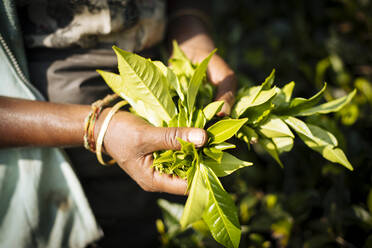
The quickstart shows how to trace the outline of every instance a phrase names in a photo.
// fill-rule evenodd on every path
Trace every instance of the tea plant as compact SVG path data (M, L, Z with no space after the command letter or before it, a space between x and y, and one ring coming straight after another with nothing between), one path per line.
M232 118L246 117L248 120L238 133L238 137L243 140L249 145L251 143L259 143L283 168L283 165L279 158L280 154L291 150L293 146L293 142L295 137L291 130L295 131L302 141L310 148L318 152L326 159L332 162L340 164L351 170L354 169L343 152L338 146L338 142L335 136L329 131L317 125L308 123L301 120L297 117L307 117L320 114L326 114L339 111L347 104L351 101L357 91L355 90L343 97L332 101L317 105L321 99L326 88L326 83L320 91L309 99L299 98L292 98L292 94L295 84L294 82L287 83L282 89L273 86L275 71L273 71L260 86L248 88L242 88L238 94L238 100L235 105L232 112Z
M224 150L235 148L235 144L225 142L235 135L249 144L259 142L282 167L279 154L292 150L294 136L291 129L311 148L319 152L328 160L339 163L352 170L352 167L342 150L338 148L337 139L329 131L305 122L295 117L334 112L339 110L353 98L355 91L344 97L330 102L315 106L320 100L325 87L311 99L291 98L294 83L292 82L280 89L274 86L274 70L261 86L240 89L232 113L232 118L225 118L214 123L214 116L222 109L223 101L212 102L213 89L206 79L206 69L214 51L198 65L193 64L184 54L175 42L169 68L159 61L152 61L114 47L117 56L120 75L103 71L98 71L112 90L130 103L131 111L142 117L155 126L162 127L188 127L207 128L209 139L205 147L196 150L193 144L179 139L182 148L178 151L169 150L154 153L153 167L157 171L187 179L189 195L179 220L182 229L192 226L196 228L207 228L216 241L227 247L239 247L241 230L236 207L231 197L224 189L218 178L228 175L240 168L253 164L239 159Z

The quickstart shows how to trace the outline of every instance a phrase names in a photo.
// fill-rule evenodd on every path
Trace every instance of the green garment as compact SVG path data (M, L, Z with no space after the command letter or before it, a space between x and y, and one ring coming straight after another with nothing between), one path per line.
M79 182L64 154L59 148L13 148L0 150L0 247L85 247L102 236L102 232L98 226ZM2 0L0 6L0 95L36 100L42 100L42 96L28 81L22 39L19 31L14 1Z

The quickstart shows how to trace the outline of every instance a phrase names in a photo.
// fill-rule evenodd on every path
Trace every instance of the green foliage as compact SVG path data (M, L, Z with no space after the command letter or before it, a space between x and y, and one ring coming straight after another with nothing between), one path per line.
M258 86L241 88L232 111L232 118L227 118L214 122L214 116L222 109L223 101L211 102L209 86L206 82L206 72L209 61L215 50L198 65L192 64L175 43L174 54L170 60L171 66L167 67L160 61L152 61L114 47L117 56L120 75L99 71L110 87L131 104L134 112L156 126L171 127L190 127L207 128L209 139L206 147L196 149L192 143L177 139L181 145L180 151L162 151L154 153L153 168L161 173L177 176L188 181L188 197L181 216L178 216L179 226L173 227L168 236L163 238L168 242L171 237L185 229L192 227L196 230L207 230L217 242L227 247L238 248L240 243L242 230L233 198L226 192L218 178L226 176L243 167L252 166L251 162L244 161L223 150L235 148L236 146L225 142L235 136L250 145L258 145L276 160L279 165L284 168L280 155L292 150L295 138L292 129L307 146L318 152L329 161L340 164L351 170L352 166L339 146L336 137L329 130L296 118L300 116L309 116L337 112L350 102L357 92L353 90L349 95L318 105L326 89L326 85L316 94L308 99L304 98L292 98L295 82L290 83L281 88L275 86L275 70ZM270 228L274 235L283 236L281 243L287 244L290 236L293 220L284 214L268 227L265 219L255 227L254 225L249 228ZM165 224L174 226L171 210L174 206L164 202L159 202L170 219ZM267 208L274 208L277 201L275 196L267 198ZM165 235L164 223L158 220L158 229ZM257 238L257 242L264 246L266 243Z
M191 127L204 128L208 121L212 120L216 113L222 109L223 101L211 102L208 96L209 88L205 82L208 63L215 51L214 51L198 65L192 64L185 56L176 43L174 43L174 53L170 62L172 67L167 67L160 61L152 61L114 47L117 56L120 75L102 71L100 73L112 90L124 98L131 104L133 111L156 126L173 127ZM215 240L227 247L235 248L239 246L241 232L236 208L229 194L225 191L216 175L223 176L227 175L238 169L253 164L241 160L223 151L236 146L225 142L237 133L248 119L223 119L213 124L207 130L210 138L207 146L201 149L196 149L192 143L177 139L181 145L180 151L168 150L154 153L153 168L161 173L177 176L188 181L188 189L189 195L179 222L182 229L201 221L204 221ZM158 228L163 231L162 222L158 222ZM161 202L163 209L171 205ZM201 101L196 101L198 94Z
M295 85L293 82L278 90L275 86L270 88L273 84L274 76L274 70L267 79L259 86L254 87L255 90L250 90L240 93L240 98L234 107L233 113L242 113L237 116L249 118L245 124L249 130L254 130L256 137L261 145L278 163L283 168L283 164L278 156L282 153L292 150L294 136L290 129L291 127L304 142L308 146L312 149L320 153L326 159L332 162L340 164L353 171L352 166L341 149L337 147L338 143L333 134L315 125L308 124L293 116L308 116L318 114L324 114L341 110L344 106L350 102L355 95L356 90L343 97L317 106L326 88L326 84L317 94L308 99L302 98L295 98L291 99L292 92ZM261 109L264 105L267 110L253 117L255 122L250 121L252 117L247 110L256 108ZM266 92L272 91L274 93L262 98L262 88L267 88ZM238 136L245 142L249 142L248 135L242 135Z
M238 142L236 155L255 164L248 169L244 169L223 179L223 185L233 196L238 209L242 232L241 247L304 247L308 248L325 247L372 247L372 230L368 222L371 212L370 208L372 183L371 179L372 171L372 112L372 75L371 10L372 0L352 1L317 0L313 1L248 1L236 0L232 5L230 1L216 0L210 8L215 30L213 34L220 54L236 72L240 89L254 87L275 67L277 71L276 78L277 93L272 102L276 106L274 110L280 112L280 107L286 108L292 98L301 96L307 99L319 92L327 81L327 87L322 95L328 102L347 95L354 88L359 89L351 102L336 113L307 116L294 116L308 125L311 124L331 133L337 138L339 148L343 150L355 169L352 173L348 170L323 158L321 154L312 151L301 139L295 130L290 128L296 138L285 137L271 138L278 148L284 168L279 168L274 160L270 158L258 142L259 135L254 129L244 125L237 134L247 140L250 150L243 144ZM181 234L173 236L168 245L163 246L189 248L200 247L215 248L221 246L211 241L210 234L191 228ZM290 153L280 152L276 139L282 139L288 143L295 141ZM293 80L297 83L294 89L294 83L284 84Z

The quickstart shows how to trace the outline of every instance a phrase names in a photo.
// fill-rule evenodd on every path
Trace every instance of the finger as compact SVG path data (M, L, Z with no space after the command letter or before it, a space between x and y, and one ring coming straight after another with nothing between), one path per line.
M234 96L236 91L237 86L237 82L235 74L221 57L215 54L212 58L210 63L208 67L208 77L210 81L213 85L217 86L217 91L216 100L223 100L225 103L220 112L216 115L221 116L225 116L230 114L232 106L233 106L235 98Z
M224 104L222 107L221 111L217 113L217 116L222 117L230 115L232 106L233 106L235 100L234 93L235 91L229 87L231 87L229 84L228 86L220 85L218 88L216 97L216 101L224 100Z
M152 152L162 150L178 150L182 147L176 138L179 138L185 141L193 143L197 148L203 146L207 141L207 134L204 129L196 128L183 128L185 127L178 128L174 127L170 128L160 128L154 127L151 133L151 136L149 140L149 145L148 152Z

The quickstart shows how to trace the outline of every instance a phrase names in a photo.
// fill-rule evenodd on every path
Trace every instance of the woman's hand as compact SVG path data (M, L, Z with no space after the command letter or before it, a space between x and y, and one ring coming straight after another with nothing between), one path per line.
M175 40L179 43L180 48L184 51L185 55L191 59L194 63L198 63L208 56L215 48L214 43L209 34L205 20L208 20L207 11L211 2L207 1L189 0L180 0L178 1L169 1L168 4L170 20L169 20L168 37L170 41ZM237 86L237 81L234 72L222 58L218 54L214 54L209 63L207 74L210 82L217 87L217 91L216 100L224 100L225 102L221 111L218 115L221 116L229 115L231 111L231 108L234 103L234 97ZM205 16L202 19L200 15Z
M175 150L180 149L180 145L176 138L177 137L190 142L194 143L196 147L200 147L204 145L207 140L207 135L205 130L196 128L160 128L152 126L142 119L128 112L121 111L116 114L111 121L104 139L104 146L108 154L114 158L122 169L146 191L154 192L164 192L181 195L186 193L187 182L177 177L161 174L152 168L153 156L153 152L161 150ZM107 109L99 119L97 129L99 129Z

